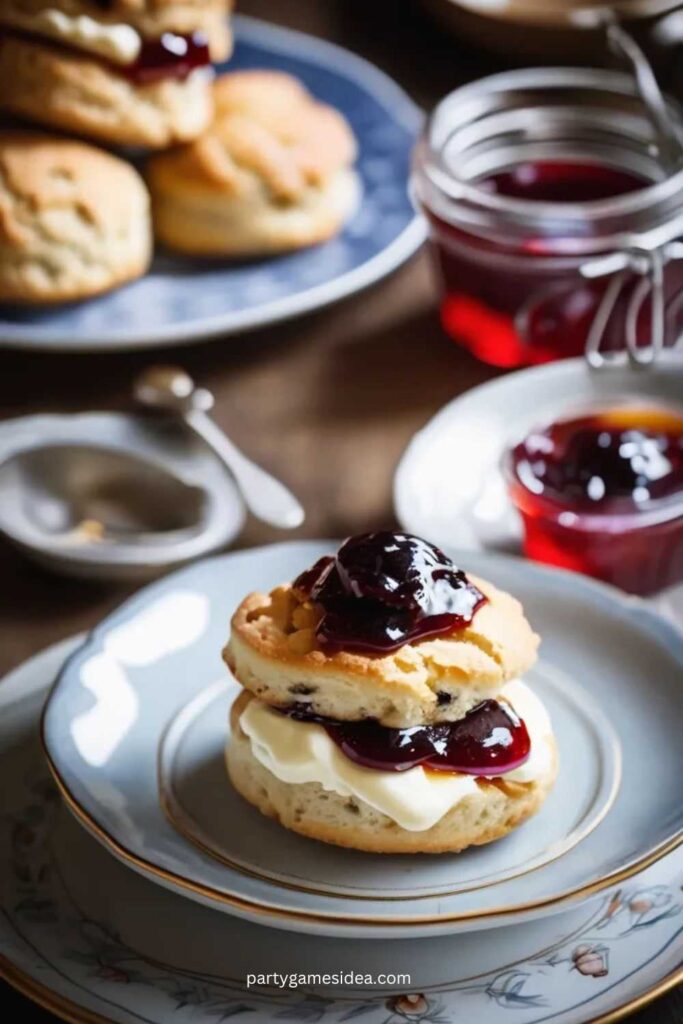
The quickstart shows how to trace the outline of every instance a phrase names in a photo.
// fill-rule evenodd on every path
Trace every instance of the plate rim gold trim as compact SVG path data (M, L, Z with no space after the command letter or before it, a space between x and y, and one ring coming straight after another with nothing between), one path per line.
M445 925L459 922L511 916L530 910L568 905L597 894L609 887L631 878L683 844L683 831L674 835L642 858L585 886L578 887L560 895L506 907L444 915L418 915L406 918L385 918L380 916L342 915L315 911L291 910L224 892L200 882L193 881L159 866L132 852L98 824L73 795L50 756L44 736L44 711L40 727L40 741L49 768L66 806L89 832L122 861L145 874L161 880L169 887L191 892L214 904L224 904L245 912L279 919L294 920L319 926L326 923L337 924L345 928L369 926L390 930L430 924Z
M623 755L620 742L616 734L612 736L614 751L614 777L611 789L603 807L593 822L576 836L572 844L539 864L521 869L514 874L482 883L463 890L449 890L425 893L406 893L392 895L331 892L306 885L278 879L267 874L263 874L222 854L192 830L196 823L190 813L183 808L181 800L175 792L171 778L167 778L163 768L164 752L168 739L176 724L195 704L209 697L207 707L220 695L221 684L213 683L205 687L183 704L172 716L162 731L157 748L157 777L158 801L162 812L177 832L208 856L232 870L261 882L309 895L359 902L368 901L397 904L406 901L437 900L477 891L521 878L558 860L590 835L604 820L611 810L619 793L623 774Z

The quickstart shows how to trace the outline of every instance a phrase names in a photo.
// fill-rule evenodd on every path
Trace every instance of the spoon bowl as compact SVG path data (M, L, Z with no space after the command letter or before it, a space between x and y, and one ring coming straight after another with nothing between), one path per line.
M162 418L114 413L85 413L65 416L46 415L7 421L0 425L0 534L28 557L51 570L75 576L108 580L145 580L223 548L235 539L244 522L244 507L234 483L217 458L179 422Z
M17 452L0 467L0 499L10 491L20 495L18 509L24 514L27 527L55 542L92 544L124 539L129 542L148 543L157 535L196 530L200 526L205 495L201 489L186 483L162 466L136 455L85 444L55 444Z

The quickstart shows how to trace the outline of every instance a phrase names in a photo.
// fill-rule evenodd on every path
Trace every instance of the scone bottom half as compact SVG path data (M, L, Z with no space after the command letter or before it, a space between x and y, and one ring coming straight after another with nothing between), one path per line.
M518 677L534 663L538 641L516 600L488 583L468 576L436 547L412 535L384 531L348 539L334 556L324 557L290 584L246 598L235 613L224 659L244 689L233 705L226 763L233 785L248 801L296 832L339 845L377 852L453 852L503 836L539 809L552 785L557 771L557 754L551 724L542 702Z

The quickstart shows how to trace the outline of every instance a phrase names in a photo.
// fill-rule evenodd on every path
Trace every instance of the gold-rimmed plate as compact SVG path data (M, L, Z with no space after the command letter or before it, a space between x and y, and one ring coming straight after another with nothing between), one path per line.
M371 1024L460 1020L464 1010L481 1024L504 1024L512 1017L524 1024L611 1024L681 981L680 937L683 924L682 859L680 850L589 905L507 929L413 941L412 935L388 944L286 934L209 910L129 871L88 836L60 806L36 741L38 715L45 693L73 642L46 651L4 680L0 688L0 868L0 976L61 1017L81 1024L191 1022L203 1024L245 1013L254 1024L266 1024L277 1019L335 1024L358 1017ZM277 972L284 982L250 981L247 974ZM302 972L311 972L307 983L299 980Z
M147 588L102 623L66 665L48 702L43 725L44 746L66 801L81 822L122 860L162 884L238 916L295 930L364 937L443 934L530 919L575 905L652 863L680 842L681 813L678 789L683 763L679 740L683 723L679 692L683 650L682 635L641 604L585 579L498 556L469 554L463 566L517 594L543 639L543 655L534 680L550 707L562 762L559 784L538 817L504 840L481 850L454 856L385 857L338 850L285 832L235 796L220 766L230 693L219 655L232 609L248 590L269 588L296 575L332 545L308 542L283 544L224 556L188 568ZM627 751L620 788L619 746Z

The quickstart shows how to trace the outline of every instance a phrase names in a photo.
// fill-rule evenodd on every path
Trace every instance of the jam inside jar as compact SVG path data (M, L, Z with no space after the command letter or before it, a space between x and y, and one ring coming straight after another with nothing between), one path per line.
M683 170L666 166L656 147L652 124L625 76L591 69L538 69L518 70L478 81L451 94L435 109L414 157L413 191L427 217L431 249L441 288L441 318L447 334L483 361L503 368L537 364L584 353L589 332L614 275L610 272L590 277L584 270L599 259L634 248L647 250L656 229L664 244L680 236L683 211ZM625 274L601 338L602 352L624 350L630 308L637 345L649 345L652 331L651 295L640 302L641 271ZM663 292L672 314L666 318L664 345L673 345L683 331L683 304L672 301L683 282L683 263L672 259L664 268ZM672 107L672 117L683 124L680 114Z
M660 406L624 405L584 412L532 431L505 454L504 467L510 495L522 518L525 533L524 548L528 557L597 577L638 595L648 594L683 581L683 413Z
M526 162L480 179L476 184L490 194L533 201L576 203L609 199L638 191L648 184L646 179L628 172L601 164L564 160L539 160L535 162Z

